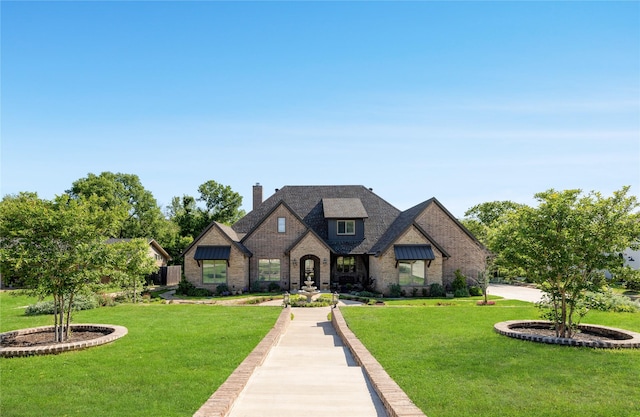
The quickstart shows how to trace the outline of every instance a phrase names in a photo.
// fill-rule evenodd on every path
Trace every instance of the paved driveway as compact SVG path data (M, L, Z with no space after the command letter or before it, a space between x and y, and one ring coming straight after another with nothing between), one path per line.
M503 284L490 284L487 290L488 294L502 297L506 299L512 299L530 302L538 302L541 300L543 292L537 289L520 286L516 286Z

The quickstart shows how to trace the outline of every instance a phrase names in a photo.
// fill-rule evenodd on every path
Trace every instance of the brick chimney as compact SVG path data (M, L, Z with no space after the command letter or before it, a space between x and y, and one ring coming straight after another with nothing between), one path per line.
M255 210L263 201L263 192L262 185L259 184L261 183L256 183L253 187L253 210Z

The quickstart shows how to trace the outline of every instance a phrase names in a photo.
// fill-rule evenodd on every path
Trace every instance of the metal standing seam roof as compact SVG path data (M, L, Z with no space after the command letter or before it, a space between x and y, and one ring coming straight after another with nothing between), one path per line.
M198 246L194 255L194 260L229 260L230 254L231 246Z
M394 245L394 249L396 260L434 260L435 258L431 245L423 244L419 244L415 245Z

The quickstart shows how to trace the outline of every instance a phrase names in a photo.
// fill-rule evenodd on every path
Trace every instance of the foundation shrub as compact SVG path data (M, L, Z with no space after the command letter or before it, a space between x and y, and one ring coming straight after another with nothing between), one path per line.
M403 296L404 291L400 285L398 284L390 284L389 287L389 293L391 298L399 298Z
M472 296L481 296L483 295L482 290L480 287L476 286L473 286L469 288L469 294Z
M429 296L435 298L440 298L445 296L445 289L441 284L437 283L432 283L429 288Z
M269 292L280 292L281 290L279 283L274 282L270 282L267 288Z
M215 294L218 296L226 296L231 294L231 292L228 285L224 283L221 283L216 286Z

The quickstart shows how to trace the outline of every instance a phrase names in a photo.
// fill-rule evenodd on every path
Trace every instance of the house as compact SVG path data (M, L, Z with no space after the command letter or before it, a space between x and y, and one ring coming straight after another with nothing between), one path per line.
M390 285L399 285L409 293L414 288L425 288L434 283L446 285L452 281L458 269L466 276L475 278L484 268L487 250L437 199L431 198L405 211L396 208L364 186L285 186L263 201L262 186L257 183L253 188L253 210L230 227L213 221L183 252L185 278L197 286L214 290L218 284L227 284L231 290L246 290L257 282L265 286L276 282L283 290L296 291L310 277L321 290L370 289L388 294Z
M157 271L147 276L146 280L149 284L160 285L166 285L170 286L179 284L182 268L181 266L177 265L168 266L168 262L172 259L170 255L158 242L153 239L147 239L148 246L148 255L155 263L158 268ZM129 241L132 239L125 239L111 238L107 240L107 244L111 244L125 241ZM104 278L102 282L108 282L108 279Z
M148 245L149 245L148 256L153 259L155 263L159 268L167 266L169 261L171 260L171 256L164 250L160 244L153 239L147 239ZM121 242L126 242L132 240L130 239L109 238L106 243L111 244Z

